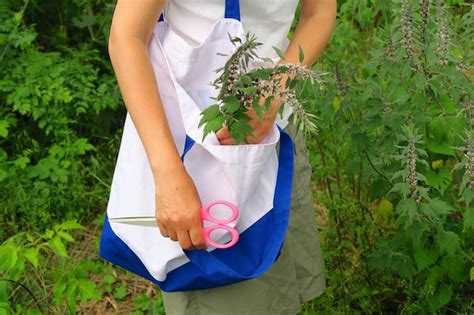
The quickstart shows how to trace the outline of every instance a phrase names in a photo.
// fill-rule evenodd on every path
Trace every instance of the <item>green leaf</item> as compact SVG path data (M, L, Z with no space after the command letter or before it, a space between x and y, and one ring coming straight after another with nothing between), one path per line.
M456 254L460 247L460 240L458 235L451 231L445 231L441 230L437 233L436 238L438 245L441 252L451 256Z
M72 283L67 287L66 294L66 300L68 308L71 314L75 314L76 313L77 299L77 285L76 283Z
M114 294L113 295L116 299L120 300L124 299L127 295L127 288L125 283L122 283L122 285L114 290Z
M438 256L438 252L434 250L426 249L415 250L414 256L416 265L417 265L418 271L422 271L423 270L434 263L437 260Z
M79 294L81 299L81 303L84 304L88 301L92 300L96 301L100 299L100 295L98 293L96 289L96 284L86 279L79 279L78 282Z
M241 88L240 90L244 92L245 94L249 95L253 95L257 93L257 88L253 86L248 86L250 87Z
M6 120L0 120L0 137L7 138L9 131L8 129L9 125L8 121Z
M299 63L302 64L304 60L304 53L302 48L298 43L299 55Z
M63 231L59 231L58 234L58 236L65 240L69 242L73 242L75 241L71 234L70 234L67 232Z
M36 269L38 265L38 250L34 248L25 248L22 253L24 256L34 267Z
M452 293L452 288L444 284L440 284L436 289L434 293L428 297L427 301L431 311L435 312L448 303L451 299Z
M430 186L436 189L443 195L446 190L449 186L452 180L452 175L449 169L447 168L442 168L437 172L430 170L428 170L425 175L426 175L427 183Z
M462 256L447 256L443 258L442 265L446 271L449 277L452 281L459 282L467 281L469 277L469 272L465 261Z
M457 111L456 107L454 103L448 96L444 95L440 95L439 99L440 99L441 104L443 105L447 112L447 113L452 114L457 113Z
M88 139L84 138L80 138L75 141L73 145L77 154L81 155L85 154L88 151L94 150L95 148L92 144L88 143Z
M272 46L273 48L281 59L284 60L286 60L284 54L278 47L274 46Z
M452 207L452 206L441 200L437 198L433 198L428 201L428 205L427 205L435 214L440 215L446 215L456 210Z
M61 303L65 293L67 286L67 282L63 280L55 285L53 292L53 301L56 306L59 306Z
M204 128L203 141L207 135L211 132L216 132L222 128L224 126L225 118L224 116L220 116L216 118L207 122L204 127Z
M257 99L252 102L252 107L254 110L259 120L263 122L264 117L263 112L263 108L260 104L259 99L258 101Z
M465 231L471 230L472 232L474 229L474 209L472 208L468 209L467 209L463 216L463 226Z
M431 140L427 141L426 146L431 152L451 156L455 156L455 151L453 147L448 143L440 143L434 141L434 140Z
M249 78L251 77L247 75L243 75L240 77L240 81L245 85L252 85L253 82L251 78Z
M110 274L108 274L104 276L102 282L108 284L112 284L116 282L116 278L112 275Z
M71 221L67 221L59 225L58 227L63 230L85 230L85 227L77 222L76 220L69 220Z
M247 141L247 136L251 136L252 134L252 129L248 122L244 120L239 120L239 121L232 123L234 124L229 125L229 130L232 136L238 144L239 143L246 143Z
M207 122L212 120L219 116L221 114L219 105L212 105L208 107L201 113L202 117L202 118L199 124L199 128L204 124Z
M223 100L224 104L222 107L222 111L227 114L232 114L236 112L240 109L241 105L240 101L235 97L233 96L231 97L226 98Z
M48 241L48 243L49 247L55 251L58 256L63 257L68 257L67 251L60 237L54 237L54 238Z
M13 268L17 261L18 257L18 253L16 248L12 246L0 246L0 272L4 273L8 271L12 268Z

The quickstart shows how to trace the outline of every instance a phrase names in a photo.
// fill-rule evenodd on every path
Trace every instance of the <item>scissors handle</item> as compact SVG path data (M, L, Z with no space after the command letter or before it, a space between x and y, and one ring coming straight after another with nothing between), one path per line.
M239 238L239 233L233 228L229 226L225 225L215 225L215 226L204 228L204 233L206 241L208 244L216 248L223 249L229 248L233 246L238 242ZM214 230L219 230L217 229L222 229L226 230L230 233L231 237L231 241L225 244L221 244L216 242L212 239L211 234Z
M201 209L201 219L217 224L210 227L204 228L204 235L207 243L212 246L216 248L223 249L229 248L233 246L238 242L239 238L239 234L236 229L225 224L231 223L236 220L239 215L239 211L236 205L230 202L223 200L217 200L207 205ZM215 217L210 213L210 209L216 205L223 205L231 209L232 213L230 217L222 220ZM229 232L232 238L230 242L225 244L221 244L216 242L212 239L211 234L214 230L225 230Z
M239 214L239 210L238 210L237 206L230 202L223 200L217 200L205 206L201 209L201 218L208 221L219 224L226 224L230 223L234 221L238 218ZM217 205L222 205L226 206L231 209L232 213L232 214L229 218L221 220L211 215L210 211L212 207L216 206Z

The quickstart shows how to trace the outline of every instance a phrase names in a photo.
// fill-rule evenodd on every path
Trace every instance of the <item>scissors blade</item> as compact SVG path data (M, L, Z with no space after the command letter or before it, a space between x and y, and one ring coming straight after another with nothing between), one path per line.
M153 215L153 217L125 217L109 218L110 222L126 224L130 225L145 226L149 226L156 227L157 225L156 219Z

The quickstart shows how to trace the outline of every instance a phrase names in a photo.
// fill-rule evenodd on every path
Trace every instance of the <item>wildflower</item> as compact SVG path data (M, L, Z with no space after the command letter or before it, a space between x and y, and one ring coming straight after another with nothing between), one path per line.
M428 23L429 13L431 5L431 4L430 0L422 0L421 4L420 5L420 15L422 20L421 25L421 31L423 35L426 32Z
M466 157L466 170L468 177L469 185L468 185L473 192L474 190L474 140L471 134L465 141Z
M339 96L343 97L346 96L346 85L343 77L338 66L336 66L335 65L334 70L336 77L336 81L339 93Z
M411 14L411 8L407 0L402 1L401 13L402 33L403 33L402 42L407 54L408 59L410 62L413 69L416 70L418 69L414 59L415 51L413 36L413 29L412 24L413 20Z
M410 194L412 198L417 199L417 184L416 161L416 151L415 141L413 137L410 137L408 140L407 162L408 174L407 181L409 185Z
M448 65L448 60L447 58L449 50L449 37L448 24L447 19L444 13L444 10L441 4L441 1L439 1L437 7L437 34L439 41L437 48L438 58L439 56L438 64L444 66Z
M390 34L388 38L387 51L387 57L391 62L395 61L396 53L395 55L395 50L392 37Z

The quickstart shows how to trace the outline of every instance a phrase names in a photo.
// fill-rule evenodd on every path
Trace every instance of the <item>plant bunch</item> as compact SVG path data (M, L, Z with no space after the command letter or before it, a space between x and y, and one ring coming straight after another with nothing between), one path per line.
M314 115L306 111L303 105L305 101L298 98L298 90L309 87L315 92L317 87L323 87L322 74L307 68L301 64L304 59L304 54L300 46L299 59L300 64L282 63L269 67L260 66L249 70L250 60L257 59L272 63L270 58L260 58L256 53L256 49L262 45L253 34L247 33L244 41L239 37L229 37L230 41L237 47L235 51L229 58L223 67L215 71L221 74L210 84L220 92L215 98L216 104L210 106L203 111L199 127L204 126L204 139L210 132L216 132L223 127L227 126L232 137L239 143L247 143L247 137L253 136L252 129L248 122L250 118L248 114L251 108L262 122L272 107L272 102L280 100L293 109L293 119L303 131L314 132L318 129L313 121ZM280 58L285 61L284 54L278 48L274 47ZM281 114L284 106L280 106Z

